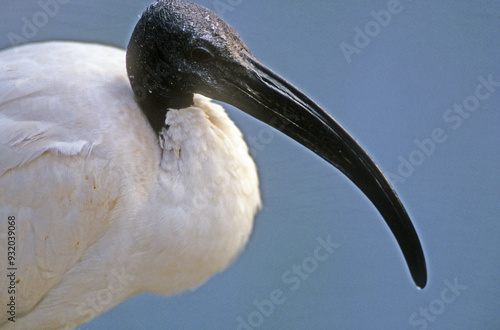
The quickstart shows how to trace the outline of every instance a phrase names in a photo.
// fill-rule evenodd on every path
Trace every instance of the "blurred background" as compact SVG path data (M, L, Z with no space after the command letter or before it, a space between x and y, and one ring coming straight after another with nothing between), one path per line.
M247 248L228 270L215 276L197 290L172 297L144 294L134 297L84 325L79 329L271 329L500 329L500 190L500 1L466 1L361 1L195 0L219 14L237 30L256 57L308 94L334 116L364 146L390 179L408 211L420 236L428 264L429 279L426 289L418 290L414 285L396 241L374 207L340 172L289 138L231 107L225 108L247 138L259 170L264 207L257 217L253 234ZM138 17L151 0L57 0L58 7L46 5L50 0L23 0L0 3L0 49L19 43L49 40L70 40L96 42L125 48ZM324 261L314 259L314 250L328 239L334 244ZM302 273L293 273L297 266L302 267Z

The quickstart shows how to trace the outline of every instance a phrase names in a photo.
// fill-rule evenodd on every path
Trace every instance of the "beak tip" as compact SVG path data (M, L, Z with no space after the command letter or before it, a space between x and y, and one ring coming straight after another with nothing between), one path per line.
M408 263L409 269L410 267L410 272L413 280L419 290L424 289L427 283L427 269L424 257L422 253L418 259L418 263Z
M421 274L414 275L414 281L417 286L418 289L420 290L424 289L427 283L427 275L425 271Z

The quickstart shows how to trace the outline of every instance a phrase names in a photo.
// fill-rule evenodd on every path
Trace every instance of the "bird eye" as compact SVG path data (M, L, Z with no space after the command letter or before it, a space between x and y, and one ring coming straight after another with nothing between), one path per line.
M191 53L191 56L195 61L200 62L205 62L212 59L213 58L213 54L208 50L206 48L200 47L196 47L198 48L193 49Z

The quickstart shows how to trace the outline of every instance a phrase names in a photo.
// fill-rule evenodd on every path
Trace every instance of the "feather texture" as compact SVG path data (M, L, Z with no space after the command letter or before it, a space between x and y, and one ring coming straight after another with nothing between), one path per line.
M131 296L144 291L171 294L195 287L215 273L225 269L247 242L256 212L261 205L256 168L240 132L221 107L196 94L193 107L167 112L166 124L159 137L151 128L134 99L125 71L125 51L108 46L69 42L48 42L18 47L0 52L0 195L0 214L2 218L16 216L17 315L16 328L71 328L83 323ZM7 227L0 228L0 246L7 246ZM0 325L12 326L4 312L0 319ZM8 299L6 290L0 290L2 304ZM0 268L7 269L5 258L0 258ZM8 277L0 279L1 287L8 285Z

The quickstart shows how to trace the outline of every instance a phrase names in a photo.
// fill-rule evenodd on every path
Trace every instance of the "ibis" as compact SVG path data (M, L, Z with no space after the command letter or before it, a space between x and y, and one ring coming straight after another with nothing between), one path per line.
M406 211L388 180L363 148L332 116L299 90L256 59L233 28L207 8L182 0L160 0L151 4L140 17L126 50L92 43L55 41L16 46L0 52L0 260L1 278L0 304L13 306L0 314L0 327L25 329L73 328L86 322L130 297L143 292L171 295L195 288L215 274L224 270L244 248L252 231L254 217L261 206L257 169L241 133L216 100L233 106L282 132L318 155L341 171L362 191L378 210L397 240L416 286L423 288L427 280L425 260L418 236Z

